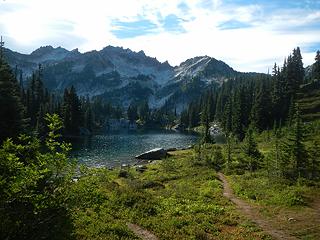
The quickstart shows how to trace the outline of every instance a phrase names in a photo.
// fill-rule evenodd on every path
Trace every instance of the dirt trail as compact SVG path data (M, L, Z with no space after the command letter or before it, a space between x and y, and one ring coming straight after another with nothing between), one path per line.
M135 224L129 223L127 225L129 229L133 231L137 236L144 240L159 240L155 235L148 231Z
M234 203L240 211L242 213L248 218L254 222L264 231L268 234L275 239L288 240L295 240L298 239L280 230L276 229L273 228L269 222L262 218L259 212L247 203L244 201L238 198L234 195L232 190L226 178L223 173L218 173L218 178L222 181L223 185L223 195Z

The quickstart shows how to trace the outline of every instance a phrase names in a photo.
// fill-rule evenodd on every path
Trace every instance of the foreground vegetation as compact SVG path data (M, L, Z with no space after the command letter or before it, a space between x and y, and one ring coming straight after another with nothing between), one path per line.
M66 160L66 152L57 152L58 148L67 149L55 140L54 128L59 126L59 120L48 117L52 130L47 142L47 146L52 153L42 154L40 149L28 138L29 144L15 144L8 140L1 149L1 163L1 170L7 174L1 177L1 206L1 235L3 239L137 239L127 227L127 223L135 223L153 232L162 239L228 239L232 236L242 239L252 238L257 239L262 239L264 234L243 219L234 210L234 206L222 196L221 185L216 177L216 173L211 162L190 150L181 152L177 155L163 161L149 165L147 171L141 173L132 168L115 170L80 168L78 173L82 176L76 181L72 179L72 166ZM30 149L41 164L36 166L28 161L29 157L21 157Z
M277 228L280 223L284 230L303 239L318 239L320 232L317 214L317 199L319 199L319 184L317 179L300 178L296 179L287 179L271 170L273 165L268 165L269 155L273 153L275 137L270 131L252 137L258 140L257 150L261 153L260 163L255 169L251 168L252 161L243 161L246 157L247 140L243 143L222 145L210 144L200 144L191 150L172 152L170 158L147 165L147 171L141 172L133 168L126 168L110 170L103 168L93 169L82 166L75 172L67 157L68 145L57 143L55 130L62 126L56 115L48 117L50 134L46 142L49 153L41 153L41 149L29 138L21 138L25 143L15 144L9 140L1 148L1 162L1 171L7 173L1 180L1 204L6 207L1 209L1 239L138 239L127 226L128 223L134 223L152 232L161 239L270 239L257 226L241 215L232 203L223 196L221 183L217 178L217 171L223 171L228 174L236 194L254 206ZM314 123L311 128L314 133L304 143L308 148L319 136L316 130L319 123ZM34 156L41 164L35 165L28 160ZM33 156L26 155L32 150Z
M236 212L233 205L222 196L221 183L217 180L215 171L204 159L200 160L189 150L180 152L175 156L155 164L149 165L147 170L143 174L132 169L111 171L102 169L88 170L87 175L79 179L70 192L71 196L76 197L74 207L77 211L72 211L71 216L74 222L74 236L78 239L134 239L132 234L125 225L129 223L135 223L151 231L161 239L263 239L264 235L261 231L245 220Z
M319 180L320 174L319 145L320 135L319 120L299 125L296 119L292 126L285 127L280 130L265 131L260 134L254 133L251 139L251 151L248 151L249 141L245 139L243 143L234 143L231 147L231 151L228 151L231 162L223 171L229 174L229 179L237 196L247 201L260 212L263 217L268 221L274 229L281 229L289 234L301 239L320 239L320 221L319 214L320 204L319 200L320 194L320 184ZM255 170L250 167L253 162L255 166ZM301 128L299 131L297 127Z

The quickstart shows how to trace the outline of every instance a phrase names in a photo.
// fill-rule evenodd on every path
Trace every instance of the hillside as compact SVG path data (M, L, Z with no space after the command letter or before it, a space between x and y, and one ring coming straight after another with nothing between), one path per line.
M151 108L158 108L162 106L166 103L174 104L179 112L191 101L198 97L209 85L218 85L227 80L242 75L247 75L248 73L241 73L236 71L225 63L208 56L200 56L189 59L183 62L178 66L174 67L165 62L161 63L157 59L146 56L143 51L137 52L119 47L108 46L99 51L93 51L81 53L76 49L69 51L61 47L55 48L51 46L45 46L38 49L29 54L21 54L5 48L5 55L10 65L22 70L22 74L25 84L27 84L27 78L31 76L32 72L37 69L39 64L42 64L43 74L43 78L45 85L49 90L57 92L62 92L65 88L69 88L73 85L79 95L93 97L102 97L104 100L127 107L132 101L137 102L142 101L147 99ZM248 74L255 75L255 73Z
M302 112L304 120L309 121L320 119L320 81L314 81L312 82L301 86L299 96L298 94L299 99L298 102Z

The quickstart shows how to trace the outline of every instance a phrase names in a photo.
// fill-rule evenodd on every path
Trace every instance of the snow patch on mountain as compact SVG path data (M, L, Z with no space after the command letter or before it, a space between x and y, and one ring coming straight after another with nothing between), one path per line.
M183 79L185 77L193 77L195 76L204 69L207 64L211 61L211 58L207 56L202 56L204 57L197 57L190 59L189 59L182 63L177 67L175 69L175 78L179 79Z

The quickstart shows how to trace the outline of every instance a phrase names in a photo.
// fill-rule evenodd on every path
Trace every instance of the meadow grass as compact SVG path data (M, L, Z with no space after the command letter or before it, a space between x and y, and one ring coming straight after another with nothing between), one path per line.
M152 232L161 239L266 239L265 235L237 212L232 204L222 196L222 187L220 182L217 178L215 170L203 160L197 158L193 150L174 152L170 158L149 165L144 173L137 172L134 168L130 168L125 178L119 176L120 170L92 169L87 169L78 182L70 187L70 213L72 217L74 226L74 238L79 239L137 239L127 227L127 223L135 223Z

